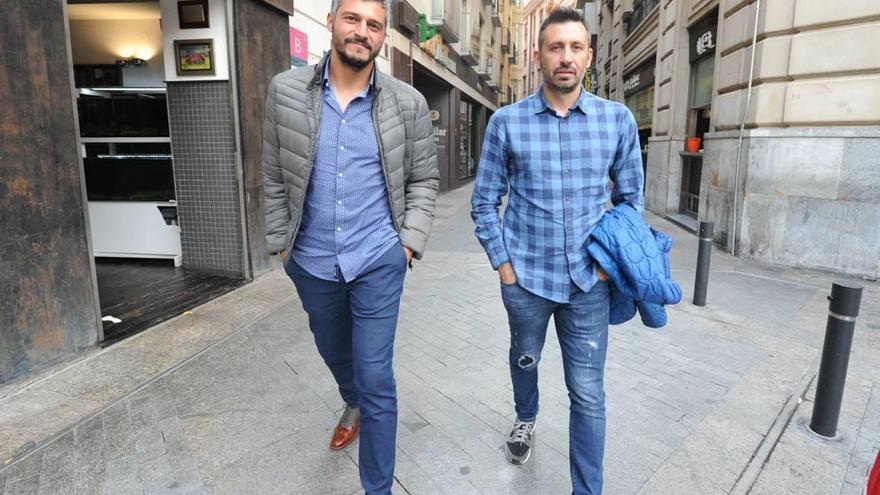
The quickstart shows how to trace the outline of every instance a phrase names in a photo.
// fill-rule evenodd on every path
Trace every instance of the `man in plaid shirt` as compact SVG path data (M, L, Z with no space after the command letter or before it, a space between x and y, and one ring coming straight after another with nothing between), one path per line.
M565 380L570 399L570 458L573 494L598 494L602 492L605 425L604 371L609 321L609 286L604 273L590 259L586 249L593 228L605 212L605 204L626 202L643 211L643 170L635 119L625 106L599 98L584 91L581 82L591 61L590 35L579 12L571 9L556 9L543 22L533 60L543 74L543 84L532 96L497 111L489 122L472 199L472 216L476 225L476 234L501 278L501 292L511 331L509 362L517 417L505 447L508 461L523 465L531 455L538 409L538 366L550 316L554 317L563 357ZM499 209L504 195L509 197L502 224Z

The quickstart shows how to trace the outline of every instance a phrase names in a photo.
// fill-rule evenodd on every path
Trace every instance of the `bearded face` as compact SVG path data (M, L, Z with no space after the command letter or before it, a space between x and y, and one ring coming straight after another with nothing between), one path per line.
M334 53L342 63L356 70L360 70L370 65L378 55L384 42L386 34L386 14L383 2L372 0L344 0L339 6L335 15L331 14L328 18L328 28L331 32L331 42Z
M590 64L592 57L592 50L589 46L587 30L582 23L575 22L551 23L544 32L544 40L535 55L535 59L541 70L545 86L556 93L569 93L578 89Z

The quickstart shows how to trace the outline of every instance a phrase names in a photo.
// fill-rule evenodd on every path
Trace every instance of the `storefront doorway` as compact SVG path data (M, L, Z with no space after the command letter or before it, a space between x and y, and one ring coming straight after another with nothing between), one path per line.
M454 149L453 130L457 120L458 107L453 104L453 87L416 62L413 62L412 74L413 80L412 85L426 98L433 127L434 141L436 147L438 167L440 174L440 190L445 191L454 188L455 179L458 175L457 167L459 156L458 150Z
M682 176L679 206L680 213L696 219L699 215L700 194L703 158L703 138L711 129L711 105L715 67L715 59L717 20L717 9L693 25L689 30L690 52L689 50L690 72L687 124L686 136L696 140L696 148L681 152L682 162Z
M68 17L77 111L80 133L79 140L88 209L88 219L103 326L102 342L110 343L166 320L242 284L241 277L189 269L184 262L178 204L180 194L176 183L163 48L160 1L87 3L75 0L68 0Z
M652 128L654 104L654 90L656 58L651 57L624 76L624 87L625 103L634 115L638 128L639 141L642 157L643 170L647 178L647 159L649 139L652 133Z

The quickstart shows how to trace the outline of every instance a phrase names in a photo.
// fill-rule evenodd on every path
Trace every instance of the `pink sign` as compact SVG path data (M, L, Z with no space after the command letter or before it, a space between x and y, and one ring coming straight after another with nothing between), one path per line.
M308 64L308 35L291 27L289 29L290 50L291 66L303 66Z

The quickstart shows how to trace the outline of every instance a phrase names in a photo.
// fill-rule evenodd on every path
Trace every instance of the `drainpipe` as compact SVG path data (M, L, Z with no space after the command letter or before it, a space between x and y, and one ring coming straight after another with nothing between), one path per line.
M737 208L738 201L740 193L739 191L740 163L744 134L744 130L747 117L750 108L756 50L756 41L761 3L761 0L756 0L755 20L751 48L751 57L746 99L746 103L740 127L737 149L735 168L732 225L730 229L730 240L729 247L731 255L736 256Z

